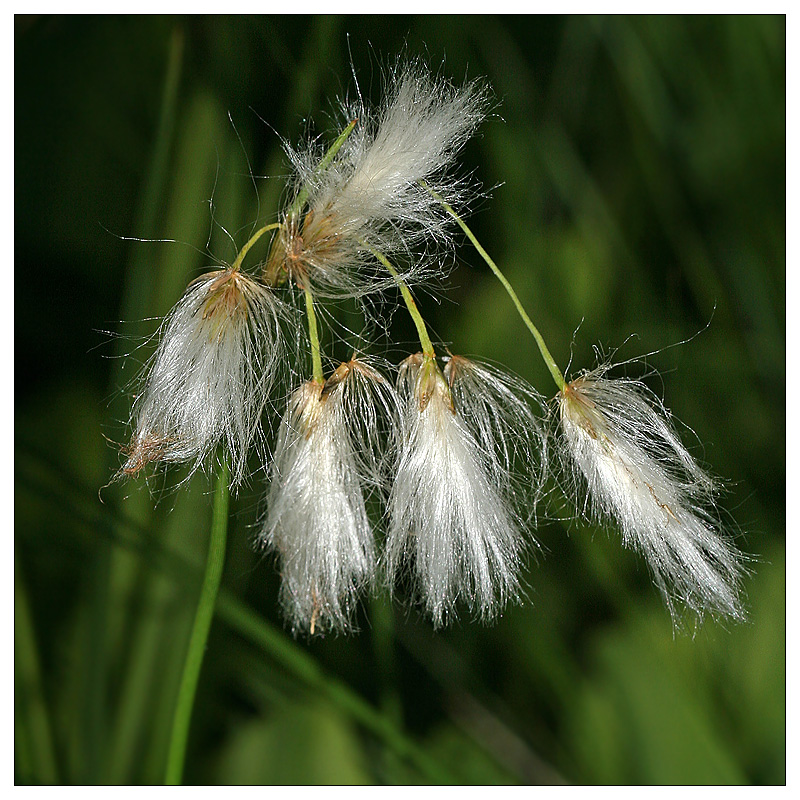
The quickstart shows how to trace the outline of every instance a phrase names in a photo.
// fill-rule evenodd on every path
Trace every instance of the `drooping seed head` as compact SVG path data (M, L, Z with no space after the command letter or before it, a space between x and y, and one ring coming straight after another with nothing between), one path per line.
M271 290L254 278L234 269L212 271L193 281L163 323L157 350L145 372L144 385L134 404L131 417L134 430L119 476L134 476L148 463L176 464L189 462L192 473L207 463L220 444L226 448L231 466L231 483L235 487L246 479L248 453L253 444L263 445L259 419L269 397L282 356L281 319L284 307Z
M425 181L453 205L475 194L466 182L453 176L455 157L486 115L487 89L479 81L456 86L429 71L421 62L414 61L398 67L390 75L383 103L376 109L342 103L341 116L347 123L357 118L357 124L330 165L318 169L325 152L316 141L298 150L286 148L297 174L297 193L302 191L307 201L298 209L293 201L273 244L264 274L269 283L278 283L290 278L301 286L310 285L316 297L359 297L391 287L394 279L374 260L373 249L390 258L399 252L404 257L425 245L450 243L452 220L444 213L438 201L420 183ZM432 276L431 265L441 272L438 259L417 254L401 277L409 283Z
M391 387L374 368L357 359L341 365L323 385L310 380L293 393L279 432L268 495L267 515L260 537L263 545L279 553L282 578L281 598L292 630L311 633L330 630L346 631L352 628L359 591L374 584L376 555L371 525L367 516L365 493L383 490L382 461L377 451L364 452L363 445L377 441L379 422L384 412L392 407Z
M701 468L679 440L664 411L640 382L608 379L603 368L575 379L558 396L563 457L577 484L589 491L578 505L588 517L618 523L624 545L643 553L676 625L680 622L679 603L694 613L699 621L705 613L741 621L745 616L740 594L744 558L712 515L715 483Z
M492 423L470 423L455 405L448 381L432 358L418 354L405 361L400 370L399 389L403 404L400 452L389 503L390 523L386 547L387 570L392 581L403 571L410 571L416 590L437 627L455 618L457 606L461 602L486 621L497 615L507 601L521 598L520 573L523 548L522 522L504 490L510 483L497 457L497 444L484 441L484 435L473 430L488 432ZM468 414L480 407L465 405ZM447 373L458 383L452 366Z

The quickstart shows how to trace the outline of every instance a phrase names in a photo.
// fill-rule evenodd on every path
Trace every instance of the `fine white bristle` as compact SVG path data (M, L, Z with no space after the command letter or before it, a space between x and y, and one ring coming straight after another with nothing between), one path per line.
M455 157L485 116L488 102L485 85L476 81L456 87L440 76L434 76L421 62L415 61L398 68L391 75L383 103L375 110L362 105L342 104L341 115L344 120L358 119L354 129L331 164L323 170L318 169L324 151L315 143L298 150L288 149L297 174L297 190L308 192L307 210L286 219L273 249L270 270L292 274L303 286L307 280L317 296L358 297L393 286L393 279L375 259L373 250L390 258L399 252L405 258L423 245L448 243L453 223L432 195L421 184L422 180L456 206L472 193L465 182L452 175ZM438 259L414 253L402 276L408 282L430 277L433 266L440 272Z

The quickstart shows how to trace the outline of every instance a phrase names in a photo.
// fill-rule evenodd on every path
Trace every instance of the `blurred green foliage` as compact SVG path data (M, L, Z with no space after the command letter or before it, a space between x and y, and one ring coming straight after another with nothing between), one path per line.
M120 463L111 441L125 441L129 383L153 347L151 334L188 282L215 258L230 260L255 221L275 218L287 168L276 133L296 142L313 120L325 132L330 99L352 87L351 60L365 96L379 96L381 71L400 53L421 54L450 77L487 76L499 103L463 160L490 191L469 216L473 229L510 278L560 363L575 370L594 366L593 343L622 360L661 349L647 361L663 375L651 384L682 422L698 456L730 482L724 504L741 531L740 545L755 558L748 586L750 622L730 629L710 621L695 636L677 635L640 558L620 548L618 535L572 522L542 522L536 534L546 553L526 573L532 600L487 628L469 621L435 634L416 611L379 598L365 607L359 635L296 642L284 631L277 604L278 570L251 548L263 486L263 471L234 502L224 586L205 661L192 726L186 781L217 783L783 783L785 777L785 20L780 17L669 17L633 18L373 17L17 17L15 51L15 527L16 778L19 783L159 783L163 777L166 740L208 538L211 483L203 476L155 501L141 481L98 491ZM438 336L459 352L501 362L547 392L550 378L501 288L474 252L463 246L443 299L420 293L419 304ZM413 349L413 328L397 313L391 333L397 358ZM177 241L143 244L123 237ZM327 343L344 358L345 343Z

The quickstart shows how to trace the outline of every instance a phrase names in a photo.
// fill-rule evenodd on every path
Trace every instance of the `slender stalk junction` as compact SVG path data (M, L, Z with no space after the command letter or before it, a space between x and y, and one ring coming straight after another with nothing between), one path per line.
M435 359L436 354L427 331L427 328L407 284L402 280L394 267L383 254L368 245L365 245L375 257L387 270L394 278L400 290L408 310L416 327L423 353L426 357Z
M223 458L219 471L214 497L208 555L201 590L178 694L169 745L165 781L165 785L180 785L182 781L190 722L200 673L223 571L226 549L229 499L229 467Z
M321 351L319 334L312 292L309 285L302 286L304 292L312 357L313 380L318 383L324 383L324 376L321 359ZM356 126L358 119L353 119L342 131L327 151L316 168L317 173L321 172L328 168L339 151ZM299 213L308 200L309 192L308 184L302 186L286 215L286 220L289 221ZM280 227L279 223L274 227Z
M506 290L514 304L521 318L532 334L536 341L543 359L550 372L560 392L566 388L566 381L550 352L541 334L528 315L521 303L515 291L505 276L477 239L471 230L450 205L434 190L423 181L419 182L440 204L455 220L470 240L473 245Z
M304 290L306 310L307 314L309 337L312 355L313 380L318 383L324 384L324 377L321 359L321 349L317 322L312 293L307 286Z

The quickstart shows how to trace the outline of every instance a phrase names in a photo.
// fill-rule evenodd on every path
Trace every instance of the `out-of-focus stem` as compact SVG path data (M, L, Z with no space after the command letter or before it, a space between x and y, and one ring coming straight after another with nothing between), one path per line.
M178 785L182 782L190 724L199 677L223 572L226 550L229 496L229 470L227 462L223 460L220 467L214 496L210 540L204 576L177 699L167 759L165 785Z

